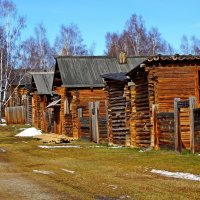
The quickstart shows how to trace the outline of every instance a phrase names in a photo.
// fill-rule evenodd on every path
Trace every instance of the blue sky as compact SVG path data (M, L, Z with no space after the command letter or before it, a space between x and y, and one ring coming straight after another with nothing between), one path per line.
M106 32L119 32L124 28L125 22L129 19L132 14L142 15L147 28L157 27L163 38L167 40L178 51L182 35L184 34L188 36L195 35L200 38L200 0L13 0L17 7L19 14L24 15L27 21L27 26L23 33L23 39L33 34L34 27L39 23L43 23L47 30L47 35L52 45L55 38L59 31L61 24L68 25L71 23L77 24L81 32L85 44L89 47L94 41L96 44L95 54L99 55L103 54L105 47L105 36Z

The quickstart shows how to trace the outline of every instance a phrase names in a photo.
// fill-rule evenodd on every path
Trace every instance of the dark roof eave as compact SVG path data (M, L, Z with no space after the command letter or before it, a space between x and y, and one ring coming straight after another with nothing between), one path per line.
M36 94L41 95L52 95L53 93L52 92L46 93L48 92L39 92Z
M104 87L104 84L100 84L88 85L84 85L78 84L80 85L76 84L78 85L62 85L62 87L71 88L95 88Z

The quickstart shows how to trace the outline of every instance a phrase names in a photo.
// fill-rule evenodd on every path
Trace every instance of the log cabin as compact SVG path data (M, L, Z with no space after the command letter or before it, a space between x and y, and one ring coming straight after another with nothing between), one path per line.
M103 80L99 75L117 72L126 72L131 71L132 67L140 63L140 59L136 58L129 61L129 65L120 63L118 61L116 58L112 58L101 56L87 56L79 57L67 56L63 57L59 56L60 57L56 57L56 63L53 84L53 90L60 100L59 105L56 104L56 100L53 106L54 107L55 125L55 132L58 134L65 134L72 137L77 138L86 138L95 142L93 133L94 131L91 127L95 129L91 115L93 115L95 111L95 104L98 108L99 132L98 142L103 143L107 143L107 127L106 123L107 109L106 101L107 92L104 88L104 84Z
M135 147L145 147L167 148L174 149L178 151L182 148L192 150L192 148L200 149L200 127L198 124L200 121L199 117L200 115L199 111L200 105L199 97L200 79L200 56L193 56L189 55L185 56L176 55L170 56L160 56L156 56L147 58L136 67L132 68L127 74L119 76L110 74L104 76L104 80L106 81L106 89L109 93L108 97L109 123L109 142L114 144L129 145ZM192 104L189 99L197 99ZM115 95L115 99L119 99L119 101L113 100L113 95ZM190 124L192 120L194 124Z
M31 88L32 94L32 122L33 126L45 132L53 132L53 125L52 120L53 122L53 116L52 109L47 107L50 103L52 100L53 93L52 92L52 88L54 72L33 72L31 73L32 77L32 83L31 81L32 90Z

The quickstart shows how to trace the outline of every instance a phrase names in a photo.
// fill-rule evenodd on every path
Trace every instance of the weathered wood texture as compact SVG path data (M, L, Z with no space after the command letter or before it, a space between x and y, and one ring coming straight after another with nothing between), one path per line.
M7 124L25 124L26 120L25 111L24 106L16 106L14 107L6 107L5 112L6 120Z
M91 138L89 127L89 107L88 103L91 102L95 102L99 101L100 102L99 113L100 118L105 118L106 114L105 109L105 91L101 89L103 88L95 89L86 89L82 88L76 89L69 89L62 87L55 87L54 90L60 97L61 98L60 109L60 122L58 126L61 126L55 130L55 133L65 134L72 137L77 138ZM100 138L102 132L102 138L104 138L104 136L103 132L106 132L106 130L102 129L101 126L102 123L100 123ZM80 118L79 114L81 110L81 116ZM56 119L59 116L55 116L55 121Z
M108 91L107 95L108 105L107 103L108 110L109 136L109 143L112 144L123 145L130 146L130 132L129 128L130 124L130 112L131 108L130 103L130 91L128 90L128 86L123 82L112 81L108 81L106 87L107 93Z
M31 114L32 112L32 107L31 98L28 93L28 90L24 88L19 87L17 88L11 88L11 90L9 92L10 97L6 105L6 112L10 112L9 113L7 116L9 115L9 119L7 119L7 123L9 124L15 122L13 123L23 124L27 123L31 124L32 120ZM16 116L23 116L22 119L15 119ZM19 111L19 108L21 111L19 112L23 112L22 114L18 113ZM23 110L19 107L23 106Z
M159 66L156 70L156 74L158 78L157 89L157 100L159 107L159 112L172 112L173 110L173 104L174 98L179 98L182 100L187 100L191 96L196 96L199 102L198 85L198 72L196 67L186 66L184 67L169 67L159 68ZM185 148L189 149L190 147L190 127L189 108L184 108L180 109L180 127L182 144L183 148Z
M174 113L167 112L157 113L157 123L158 139L158 143L160 148L165 148L174 150L175 144L174 126Z
M194 109L194 152L200 152L200 108L196 109Z
M32 111L28 114L31 115L32 113L32 124L38 129L40 129L45 132L51 132L52 130L52 110L46 108L50 101L50 96L46 95L38 95L37 92L34 92L32 98Z
M151 124L150 112L149 101L149 85L147 79L147 73L141 70L134 79L135 86L131 86L131 102L132 108L130 125L131 133L131 142L132 146L137 147L147 147L150 145L151 139L150 141L151 129L152 125Z

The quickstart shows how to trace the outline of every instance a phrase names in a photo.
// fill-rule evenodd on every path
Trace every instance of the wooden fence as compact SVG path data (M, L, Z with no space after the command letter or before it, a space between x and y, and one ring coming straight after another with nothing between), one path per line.
M187 100L182 101L179 99L175 98L174 108L174 112L172 113L173 112L154 113L155 116L154 127L156 127L155 134L155 145L157 145L162 148L173 149L181 153L183 148L189 149L191 153L200 152L200 108L196 109L195 106L196 104L195 97L191 97ZM181 127L181 123L182 121L186 121L186 116L189 123L189 127L187 122L188 135L184 135L184 131ZM184 109L183 108L188 110L189 115L187 116L181 115L181 109ZM186 139L187 139L188 144L186 147L184 144ZM186 126L185 125L186 123L182 125ZM181 119L184 118L183 120Z
M196 109L194 109L194 151L196 152L200 152L200 108Z
M14 107L8 107L5 109L5 113L6 119L7 124L25 124L26 122L26 115L25 111L24 106L16 106Z
M157 123L158 141L158 146L162 148L173 149L174 149L175 145L174 130L174 113L167 112L157 113Z

